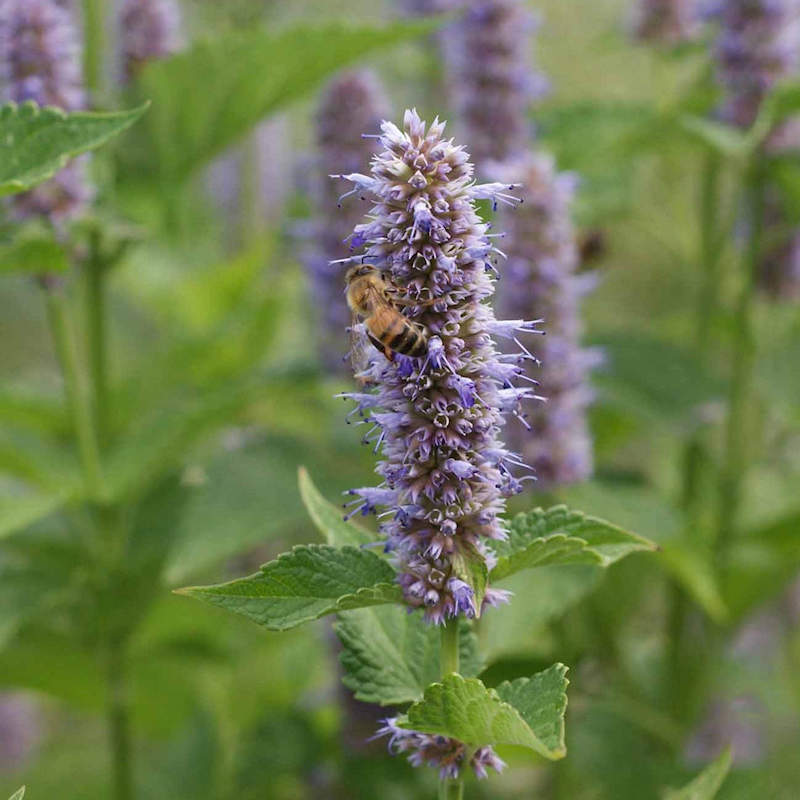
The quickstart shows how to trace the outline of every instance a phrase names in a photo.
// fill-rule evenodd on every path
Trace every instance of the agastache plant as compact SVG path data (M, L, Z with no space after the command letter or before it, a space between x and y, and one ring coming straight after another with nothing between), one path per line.
M71 11L54 0L0 0L0 89L3 101L21 103L32 100L42 106L55 106L68 111L81 109L85 104L81 67L81 44ZM70 163L52 179L29 191L15 196L10 201L11 216L18 221L41 216L58 226L80 215L91 198L92 192L86 179L83 158Z
M698 0L638 0L633 12L632 29L634 36L641 41L657 45L674 45L691 40L699 32Z
M362 132L377 129L386 103L382 90L374 73L361 71L346 73L337 77L327 86L321 97L316 114L317 174L314 189L316 216L313 232L313 246L306 255L305 260L315 307L319 310L319 325L318 337L321 356L327 369L335 373L349 372L349 366L343 356L347 349L345 332L351 321L342 290L345 268L340 264L330 264L348 255L351 249L350 239L354 227L363 217L364 207L361 203L337 204L339 189L329 177L331 173L358 170L376 151L375 139L362 137Z
M580 481L590 476L592 469L592 446L586 418L586 408L591 396L587 385L587 370L596 360L596 354L581 350L579 302L590 281L575 277L578 261L576 238L571 219L571 205L577 179L571 174L558 174L551 156L529 147L532 132L527 115L530 101L542 95L549 84L544 76L531 70L530 59L536 22L519 0L485 0L471 5L463 20L447 31L446 44L451 83L479 169L489 176L522 181L525 205L503 221L505 232L502 246L509 256L498 287L498 305L501 315L541 318L548 335L538 353L543 361L526 363L526 378L540 383L548 403L531 408L530 431L520 425L510 428L507 440L533 466L540 488Z
M530 469L502 443L501 432L509 415L525 423L523 406L538 399L524 366L536 360L523 343L525 335L538 332L535 321L497 321L489 303L494 292L496 247L476 209L477 200L517 207L516 183L476 183L467 151L444 135L445 125L437 119L429 126L413 111L406 111L402 127L383 121L369 175L357 171L337 176L355 185L349 195L372 200L365 221L355 226L350 242L351 287L356 278L380 283L380 307L396 324L401 313L409 318L393 331L405 339L411 322L425 347L412 357L391 349L391 342L363 340L365 360L358 358L360 390L347 393L368 431L363 439L383 454L375 470L383 479L379 486L354 489L345 514L321 495L304 469L299 471L300 494L326 544L300 545L263 566L258 573L222 584L180 590L253 620L271 630L286 630L336 612L343 681L358 701L407 710L388 714L374 738L387 738L391 753L405 755L413 766L428 765L439 770L439 800L462 800L464 775L471 771L480 779L505 768L496 748L518 744L552 761L565 756L566 666L558 663L540 673L488 688L477 676L484 667L471 619L481 616L486 605L502 605L511 595L494 584L519 571L545 564L585 563L608 564L636 550L653 549L651 544L608 523L559 506L545 511L541 507L505 522L506 497L519 493ZM377 513L383 553L376 552L376 534L352 518ZM515 343L515 352L498 352L494 336ZM364 324L378 338L376 319Z
M164 58L178 51L182 43L182 31L180 10L175 0L123 0L119 13L119 33L123 78L127 81L132 80L147 62Z
M491 258L497 252L473 204L481 198L516 206L511 184L477 184L465 149L443 138L444 124L436 120L428 128L415 111L406 111L402 130L389 121L382 124L381 153L374 158L370 175L355 173L343 176L357 187L349 194L367 194L374 202L368 221L355 227L352 244L364 249L358 260L377 265L412 302L408 315L428 331L428 354L416 360L396 353L393 362L377 355L359 377L378 391L350 393L370 429L365 440L375 439L384 456L376 470L384 479L380 487L355 489L352 513L382 511L382 530L401 567L399 579L407 605L424 610L426 620L439 624L456 615L476 616L482 602L493 604L506 599L504 593L490 589L480 599L460 564L462 560L491 558L486 543L506 538L500 518L505 498L521 491L522 480L513 473L527 468L499 440L506 413L521 417L521 401L536 398L531 386L515 387L513 382L525 376L521 361L534 359L516 337L519 332L535 330L534 323L521 320L498 323L488 302L494 291ZM501 336L517 341L519 349L513 354L499 355L492 337Z
M571 215L571 208L577 183L576 174L557 171L553 157L543 152L530 152L522 158L503 165L501 174L516 174L522 182L524 203L520 209L503 220L508 235L504 243L508 258L498 290L498 308L501 313L513 316L532 312L543 320L547 335L538 350L542 367L535 372L548 402L534 408L530 421L532 433L518 429L512 432L509 442L535 470L538 486L545 488L578 482L590 477L593 465L592 446L585 412L592 396L587 380L588 372L600 359L599 351L581 348L580 300L595 282L590 274L577 275L579 256Z
M488 160L503 160L523 152L531 138L532 130L527 113L530 102L544 95L550 86L548 80L531 66L532 35L538 26L538 21L521 0L479 0L466 5L463 17L444 32L443 47L448 67L450 91L459 120L463 123L464 138L470 143L470 154L479 168Z

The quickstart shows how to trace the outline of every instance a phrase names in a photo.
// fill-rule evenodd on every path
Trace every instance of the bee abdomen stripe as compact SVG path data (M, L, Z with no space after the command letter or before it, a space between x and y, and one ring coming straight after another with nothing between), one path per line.
M394 335L388 343L390 348L399 352L404 352L403 347L406 343L409 333L411 329L407 327L403 327L400 332Z
M406 354L413 357L419 357L425 354L427 348L425 337L417 332L417 337L416 339L408 350Z

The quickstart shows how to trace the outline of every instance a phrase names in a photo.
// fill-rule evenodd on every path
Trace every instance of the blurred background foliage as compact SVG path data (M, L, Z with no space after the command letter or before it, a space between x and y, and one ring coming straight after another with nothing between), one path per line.
M378 712L354 703L340 687L335 640L327 622L279 635L169 593L171 588L243 574L294 544L317 539L296 491L296 467L305 464L328 499L371 480L374 458L343 419L347 408L333 396L349 384L326 376L315 353L315 319L300 258L308 198L315 92L329 74L353 62L370 64L389 88L393 118L414 104L424 116L449 115L426 22L373 30L400 16L396 4L355 0L278 2L183 0L188 39L208 41L185 56L146 67L135 87L120 93L105 79L100 97L105 106L154 101L145 121L93 160L101 195L84 241L125 247L109 279L110 396L105 424L103 497L87 497L39 292L28 274L2 274L0 282L0 715L0 797L26 782L30 798L109 798L105 713L111 713L108 642L124 641L125 707L130 711L138 796L150 798L404 798L433 796L436 777L385 755L384 743L366 743ZM509 583L517 595L506 612L488 615L479 632L490 662L483 677L488 685L562 661L572 666L566 761L550 766L506 753L513 770L467 789L469 797L618 800L662 797L732 741L737 763L719 798L795 798L800 784L800 596L786 592L799 566L800 321L796 306L760 306L757 314L759 431L754 431L740 533L722 578L697 528L707 524L687 504L685 442L692 436L703 460L717 457L731 335L729 314L722 313L708 334L712 358L702 358L694 329L699 282L697 202L703 150L664 122L673 109L706 111L713 101L701 92L709 62L702 45L664 54L629 41L625 0L536 0L543 17L536 55L554 90L534 111L541 142L582 179L577 212L581 230L603 230L599 288L586 300L586 340L605 349L591 415L597 462L595 479L548 497L517 497L515 510L557 499L626 527L661 544L658 556L635 556L605 572L591 567L551 567ZM99 552L89 531L103 513L124 532L122 553ZM675 592L688 607L684 629L670 627ZM82 281L67 279L69 301L81 304ZM694 497L714 491L699 474ZM721 290L727 309L736 287L725 284ZM791 171L786 180L796 195L800 183Z

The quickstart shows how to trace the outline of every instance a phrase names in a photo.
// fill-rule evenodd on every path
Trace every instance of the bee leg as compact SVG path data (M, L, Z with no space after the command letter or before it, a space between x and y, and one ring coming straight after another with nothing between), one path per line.
M390 362L394 360L394 352L374 337L372 335L368 335L369 340L377 350L385 355L385 356Z

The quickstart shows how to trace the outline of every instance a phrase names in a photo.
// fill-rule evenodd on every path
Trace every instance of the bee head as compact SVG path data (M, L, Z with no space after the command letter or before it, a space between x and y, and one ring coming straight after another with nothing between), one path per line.
M373 274L377 272L377 268L373 265L369 264L362 264L351 267L346 274L345 279L346 283L348 284L358 278L364 277Z

